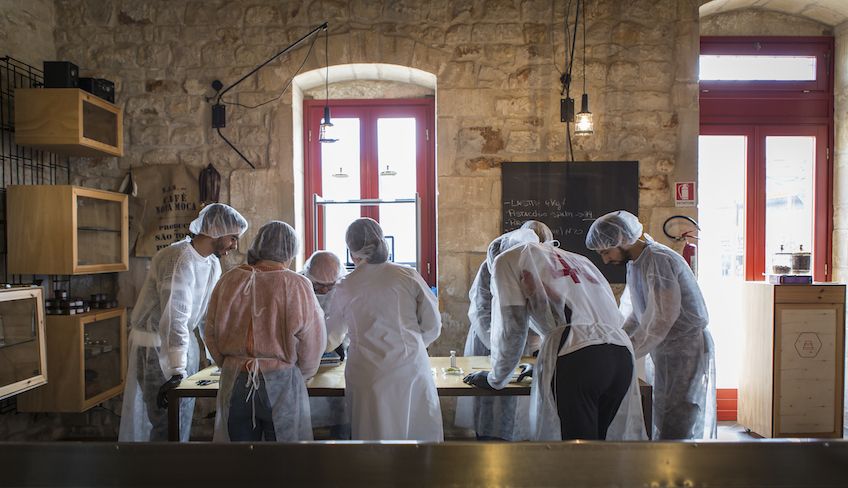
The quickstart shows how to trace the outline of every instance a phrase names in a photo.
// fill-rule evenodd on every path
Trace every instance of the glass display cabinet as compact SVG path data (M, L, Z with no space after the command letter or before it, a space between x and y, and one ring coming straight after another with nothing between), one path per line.
M17 144L39 148L58 153L80 156L123 156L123 114L121 108L89 93L77 88L38 88L26 89L20 88L15 91L15 134Z
M7 188L7 203L9 246L9 273L22 274L69 275L124 271L128 270L128 197L124 194L69 185L16 185Z
M29 287L25 288L0 289L0 400L43 385L47 382L45 338L44 329L44 306L42 289L38 287Z
M46 386L23 394L18 397L18 410L28 412L81 412L122 393L126 370L126 311L122 307L74 315L49 315L46 320L47 340L47 355L50 367L50 380Z

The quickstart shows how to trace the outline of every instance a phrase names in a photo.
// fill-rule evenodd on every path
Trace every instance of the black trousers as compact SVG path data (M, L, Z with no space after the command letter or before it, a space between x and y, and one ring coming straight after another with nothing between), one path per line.
M602 440L606 438L607 430L628 390L633 375L633 358L627 347L608 344L585 347L558 358L556 365L556 373L551 385L561 423L562 440L580 439Z

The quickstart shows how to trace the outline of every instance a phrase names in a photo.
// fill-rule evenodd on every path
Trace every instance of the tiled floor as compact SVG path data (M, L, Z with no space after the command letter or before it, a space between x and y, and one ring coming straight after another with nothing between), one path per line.
M741 442L755 441L762 438L760 436L747 432L746 428L733 421L719 421L717 432L719 441L732 442L736 441Z

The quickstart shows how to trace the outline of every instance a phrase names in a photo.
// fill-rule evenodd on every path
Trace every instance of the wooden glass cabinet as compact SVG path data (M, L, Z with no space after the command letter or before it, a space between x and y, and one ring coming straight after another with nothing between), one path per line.
M0 399L21 393L45 384L47 380L44 323L44 306L42 290L40 287L0 289Z
M9 243L8 268L10 273L22 274L69 275L124 271L128 270L128 197L124 194L69 185L20 185L7 187L7 215Z
M81 412L122 393L127 365L126 336L126 314L124 308L118 308L75 315L49 315L46 320L48 365L50 369L50 380L45 386L18 396L18 410L28 412Z
M58 153L80 156L123 156L123 114L121 108L98 97L77 88L34 88L30 89L18 88L15 92L15 135L17 144L39 148Z

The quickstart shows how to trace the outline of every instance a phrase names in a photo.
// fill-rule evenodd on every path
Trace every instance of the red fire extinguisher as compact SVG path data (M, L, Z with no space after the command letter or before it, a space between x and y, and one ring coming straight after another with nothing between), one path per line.
M684 241L684 246L682 250L682 256L689 266L693 273L697 276L697 247L695 242L698 238L696 234L700 229L696 221L688 216L682 215L675 215L667 218L663 225L663 231L667 237L676 241Z
M697 247L695 243L690 241L698 238L693 236L692 231L681 234L681 237L686 241L682 251L682 255L694 274L697 276Z

